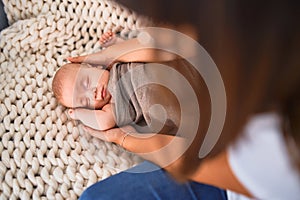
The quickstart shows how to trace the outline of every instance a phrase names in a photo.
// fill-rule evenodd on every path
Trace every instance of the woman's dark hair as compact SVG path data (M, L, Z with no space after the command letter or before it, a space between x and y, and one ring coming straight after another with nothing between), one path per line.
M168 1L154 0L149 1L131 0L118 0L119 2L141 14L152 18L157 22L166 22L174 25L189 24L194 26L199 37L198 42L206 49L218 66L225 84L228 106L225 125L219 143L220 148L215 150L212 154L219 152L240 133L247 120L252 114L274 110L280 113L284 120L283 128L288 138L293 138L286 141L294 141L295 147L292 153L300 170L300 105L300 29L299 22L300 18L299 1L285 0L280 1L274 0L257 1L249 0L191 0L187 1L179 0Z

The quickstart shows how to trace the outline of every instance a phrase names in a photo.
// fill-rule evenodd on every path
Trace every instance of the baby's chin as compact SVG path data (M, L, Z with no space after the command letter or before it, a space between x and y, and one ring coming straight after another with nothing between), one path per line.
M109 94L107 94L105 98L104 99L104 100L95 101L95 104L93 108L96 109L102 109L103 107L104 106L109 103L110 99L111 99L111 95Z
M94 109L102 109L104 105L105 106L107 103L108 105L109 100L105 99L105 101L101 100L103 101L95 102L95 105L91 108Z

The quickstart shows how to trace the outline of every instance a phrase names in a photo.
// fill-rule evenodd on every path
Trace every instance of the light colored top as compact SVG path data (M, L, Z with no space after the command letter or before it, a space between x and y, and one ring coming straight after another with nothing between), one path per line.
M252 195L259 199L286 200L284 199L295 200L300 200L300 174L292 164L290 157L285 144L285 140L282 134L280 117L274 113L267 113L253 117L248 123L241 138L233 145L229 149L229 163L234 173L242 184L247 188Z

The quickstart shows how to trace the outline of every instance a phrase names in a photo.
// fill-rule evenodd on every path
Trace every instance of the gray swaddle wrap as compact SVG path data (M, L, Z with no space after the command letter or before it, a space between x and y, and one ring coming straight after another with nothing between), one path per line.
M112 103L116 121L116 124L120 127L124 125L131 124L140 132L145 132L171 134L176 134L177 129L180 122L180 107L175 95L160 82L169 78L162 74L159 69L163 68L160 64L150 63L115 63L110 71L110 79L108 89L112 95L113 103Z

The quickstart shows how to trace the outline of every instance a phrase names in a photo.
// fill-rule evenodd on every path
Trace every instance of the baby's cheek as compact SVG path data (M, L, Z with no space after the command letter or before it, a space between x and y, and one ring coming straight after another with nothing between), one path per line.
M93 109L98 109L96 110L101 109L102 109L103 106L107 104L107 102L102 100L100 101L95 101L95 103Z

